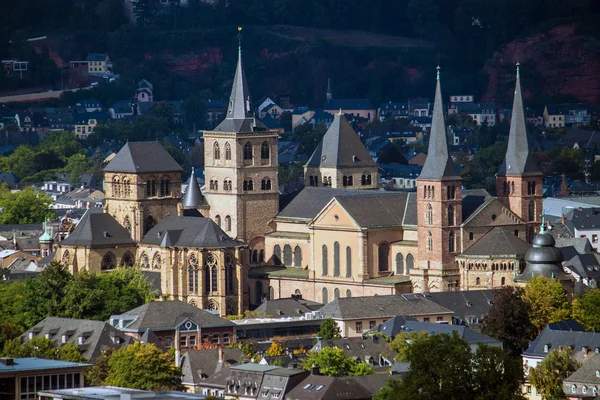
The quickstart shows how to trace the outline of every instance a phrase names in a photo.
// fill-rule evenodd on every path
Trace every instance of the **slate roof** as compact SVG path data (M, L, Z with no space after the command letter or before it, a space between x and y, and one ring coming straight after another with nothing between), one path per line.
M406 206L407 194L402 192L374 192L376 193L351 196L345 196L335 197L338 202L352 217L361 227L370 228L396 226L401 226L404 217Z
M34 333L36 337L43 337L47 334L51 335L50 340L59 348L66 344L62 342L63 335L69 336L67 342L73 342L82 352L82 356L89 361L95 361L107 348L118 349L127 345L133 342L132 338L119 331L106 322L89 320L52 317L47 317L20 336L24 342L29 341L29 332ZM86 341L82 344L79 344L79 337L84 336ZM112 337L119 337L119 343L115 343Z
M115 113L120 114L132 114L133 112L133 106L132 101L128 100L117 100L111 107L114 111Z
M373 394L355 380L350 378L339 378L320 375L310 375L285 395L285 400L368 400L372 399Z
M600 349L600 333L592 332L588 332L574 320L570 320L550 324L532 341L527 349L523 352L523 356L544 358L552 349L564 346L574 346L573 349L579 352L585 346L591 350ZM543 351L548 344L548 352Z
M478 324L488 312L493 302L493 290L474 290L470 291L463 291L441 292L428 293L424 295L428 300L453 311L453 323L462 324L473 326Z
M103 246L128 245L135 245L136 243L131 237L130 233L115 220L110 214L104 213L98 208L89 208L86 212L73 232L65 239L60 242L61 245L76 246Z
M202 206L207 205L206 200L201 191L195 174L195 170L196 169L192 168L192 172L189 179L187 189L184 195L182 205L185 208L196 208Z
M275 317L300 317L315 310L317 310L323 306L323 304L308 300L295 298L282 298L274 300L268 300L264 302L257 308L253 311L260 317L272 316Z
M379 357L381 356L387 360L391 365L393 362L394 352L388 348L386 339L373 335L369 337L365 335L361 337L345 338L325 340L324 339L318 340L311 350L319 352L327 347L332 348L338 348L344 351L346 355L353 358L358 362L364 362L379 365Z
M573 384L578 385L586 385L600 387L600 378L597 371L600 371L600 356L592 352L593 355L583 363L579 369L563 380L563 387L564 393L568 395L571 394L571 387ZM590 386L588 394L588 397L592 390ZM577 393L580 393L579 389Z
M517 69L517 74L512 112L507 150L506 154L497 175L509 176L542 175L534 159L529 145L526 128L525 117L522 100L519 72Z
M412 317L408 316L396 316L391 318L384 323L376 326L372 331L376 332L380 332L391 338L395 338L396 335L401 331L403 326L409 321L416 321L416 319Z
M489 258L508 257L523 258L525 254L532 246L516 236L502 227L495 227L486 234L474 244L461 254L462 256L473 257L484 257Z
M305 187L278 215L278 217L300 219L311 220L330 202L333 197L338 197L346 195L358 195L366 193L362 190L337 189L331 188L325 188Z
M471 345L475 345L479 343L495 346L502 346L502 342L489 336L483 334L463 325L455 325L432 323L422 322L414 320L404 320L401 325L393 320L398 319L402 321L404 317L395 317L375 327L373 331L382 332L392 338L402 332L428 332L431 334L450 334L456 331L461 338L465 340Z
M245 246L244 244L231 238L214 222L210 219L193 217L165 216L158 224L153 227L141 241L142 244L151 245L157 245L163 247L168 247L175 246L180 247L203 248L218 248L241 247Z
M155 141L147 141L143 142L129 142L125 144L117 154L104 169L104 172L141 173L164 172L177 172L182 171L182 167L175 161L159 142Z
M419 175L423 167L416 165L388 164L381 164L380 166L385 172L387 177L395 178L399 178L416 179Z
M88 53L87 59L85 60L90 61L105 61L108 57L107 53Z
M595 230L600 229L600 208L595 207L593 208L585 208L581 210L575 209L573 210L573 214L570 223L578 230Z
M337 298L325 305L319 310L325 318L342 319L386 318L401 315L411 316L416 315L439 314L450 314L452 311L425 298L414 294L406 294L404 295L393 295L341 298Z
M333 122L306 164L306 166L335 167L368 167L377 165L368 152L362 143L359 137L349 123L344 115L336 114Z
M471 191L463 190L462 195L462 204L461 202L462 209L463 225L467 222L470 217L475 215L481 210L490 202L495 199L482 189L481 193L477 191Z
M592 131L583 129L573 128L568 128L566 134L557 141L561 146L572 147L576 144L583 149L595 149L600 143L600 133L595 130Z
M246 76L243 67L241 52L240 52L238 60L227 111L226 117L213 131L238 133L239 132L246 132L267 131L265 125L254 117Z
M417 202L416 193L407 193L406 208L402 225L405 226L417 226L418 222L417 215Z
M190 319L201 327L221 327L236 326L233 322L203 310L197 307L178 300L169 300L167 301L153 301L128 311L118 316L112 316L111 319L123 316L136 316L135 320L123 328L124 331L143 332L147 329L156 330L170 330L175 328L187 319Z
M224 348L224 361L219 361L219 349L195 350L184 353L181 363L183 375L182 379L184 383L189 384L189 383L196 384L220 371L225 367L235 366L247 358L239 348Z
M77 124L87 124L90 119L94 119L98 121L107 121L109 118L107 114L103 112L81 112L83 113L78 113L74 116L76 125Z
M591 279L600 279L600 263L596 254L579 254L575 256L570 259L565 263L563 268L567 268L571 270L581 277Z
M445 124L440 81L438 73L438 78L436 82L436 89L434 105L427 157L419 178L422 180L440 180L444 179L461 180L456 171L455 165L450 155L447 138L447 133Z

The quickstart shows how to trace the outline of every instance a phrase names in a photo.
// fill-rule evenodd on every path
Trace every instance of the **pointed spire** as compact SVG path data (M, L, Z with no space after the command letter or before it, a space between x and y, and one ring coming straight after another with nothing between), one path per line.
M511 120L507 150L505 158L499 170L498 175L502 175L517 176L542 174L533 159L529 146L527 134L526 130L525 115L522 98L520 79L520 63L516 62L516 80Z
M327 86L326 99L328 102L332 100L332 99L331 80L329 76L328 78L328 82Z
M437 66L436 89L433 112L428 151L428 155L419 178L427 180L460 179L456 171L456 168L450 154L445 123L440 80L440 67Z
M183 199L183 204L182 204L184 208L197 208L206 204L205 199L201 192L200 188L195 175L195 170L193 167L192 171L186 192Z

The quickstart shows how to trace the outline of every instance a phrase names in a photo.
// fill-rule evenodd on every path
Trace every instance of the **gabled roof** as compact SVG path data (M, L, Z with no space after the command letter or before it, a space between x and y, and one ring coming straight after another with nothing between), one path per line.
M530 149L526 130L525 117L522 100L519 70L517 65L517 75L510 128L509 137L506 155L498 171L498 175L513 176L536 175L542 175L537 166Z
M153 90L153 84L152 84L148 81L145 79L141 79L136 85L136 87L140 89L143 88L148 88L151 90Z
M339 378L321 375L309 375L289 392L285 396L286 399L295 400L364 400L371 399L373 394L355 380L351 378Z
M319 214L326 205L330 202L332 198L347 195L357 195L364 194L363 190L340 189L316 187L304 187L300 193L278 214L278 217L287 218L310 220Z
M145 142L129 142L125 144L117 154L104 169L104 172L141 173L162 172L177 172L182 171L182 168L164 148L158 141L147 141Z
M133 113L133 105L131 101L129 100L117 100L111 107L114 111L115 113L120 114L124 114Z
M51 336L50 340L56 344L59 349L63 344L63 336L67 336L67 342L72 342L79 347L82 352L82 356L89 361L95 361L106 349L111 348L117 349L127 345L132 342L132 338L119 331L106 322L90 320L51 317L47 317L20 336L26 343L29 339L29 333L32 332L38 337L42 337L49 333ZM82 335L85 339L82 345L79 343L79 339ZM118 343L113 340L114 336L118 338Z
M186 352L182 358L182 369L183 375L182 379L184 383L198 384L205 379L221 371L225 367L235 366L241 362L246 358L242 351L237 348L227 348L223 349L224 359L219 362L219 353L220 349L195 350Z
M206 218L170 216L166 216L158 224L153 227L141 241L142 244L151 245L157 245L163 247L168 247L172 246L198 248L202 249L209 248L221 248L242 247L246 245L231 238L214 222L210 219Z
M90 208L82 218L73 232L65 239L60 242L61 245L76 246L103 246L126 245L135 245L136 242L132 239L130 233L115 220L110 214L104 213L98 208Z
M303 299L298 299L293 297L291 298L282 298L274 300L268 300L264 302L257 308L253 311L260 317L272 316L275 317L300 317L315 310L317 310L323 306L321 303Z
M136 316L135 320L122 329L128 331L143 332L147 329L156 330L169 330L174 329L187 319L191 320L202 327L219 327L236 326L233 322L203 310L197 307L178 300L169 300L167 301L153 301L128 311L118 316L112 316L111 319L123 316Z
M86 60L89 61L104 61L108 58L108 54L106 53L89 53Z
M495 227L464 252L461 256L482 257L490 258L507 257L523 258L525 254L532 246L514 235L513 232L508 232L504 227Z
M378 364L380 355L384 355L392 363L394 352L388 348L386 339L373 335L370 337L365 336L349 338L331 339L327 340L323 339L319 340L311 350L319 352L327 347L332 348L338 348L344 351L346 355L355 359L359 362L368 362L372 359Z
M523 352L523 356L538 357L544 358L552 349L564 346L574 346L573 349L581 351L584 345L593 351L597 348L600 349L600 333L592 332L587 332L580 324L573 320L558 322L547 325L544 329L530 344L526 351ZM548 351L545 352L547 346Z
M325 305L319 310L325 318L342 319L377 318L393 317L399 315L407 315L405 316L436 314L451 314L452 311L433 302L423 297L412 294L406 294L404 295L392 295L360 297L338 298Z
M452 318L463 324L470 325L473 318L473 324L477 324L488 313L489 309L493 303L493 290L474 290L470 291L433 292L424 295L427 299L437 304L452 310L454 314Z
M448 145L443 106L440 81L438 72L438 77L436 83L436 89L432 121L427 158L419 177L420 180L441 180L446 179L457 180L461 180L456 171L455 165L451 157Z
M600 371L600 355L592 353L589 359L584 362L579 369L563 380L563 389L565 394L571 393L571 387L573 384L578 385L589 385L588 391L589 389L591 391L586 394L593 393L591 387L595 386L600 387L600 377L597 372Z
M369 228L397 226L401 226L405 213L407 194L403 192L380 192L368 193L362 195L346 196L336 197L337 202L348 212L360 227Z
M566 262L563 268L567 268L571 270L578 275L583 278L596 279L600 278L600 263L596 254L590 254L579 254L573 257Z
M377 165L368 152L362 143L359 137L343 115L336 114L333 122L305 166L336 167L371 167Z

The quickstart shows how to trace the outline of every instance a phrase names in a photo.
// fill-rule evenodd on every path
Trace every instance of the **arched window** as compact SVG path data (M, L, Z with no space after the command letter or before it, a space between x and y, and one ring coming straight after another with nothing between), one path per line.
M231 218L229 215L225 217L225 230L228 232L230 232L232 228L232 223Z
M404 261L402 253L397 253L396 256L396 274L404 274Z
M454 209L453 205L449 205L448 208L448 225L452 226L455 225L454 218Z
M169 179L165 179L165 194L166 196L170 196L171 194L171 190L170 181Z
M160 197L164 197L166 192L165 187L165 181L166 180L162 179L160 181Z
M428 251L432 251L433 249L433 240L432 233L430 232L428 232L427 237L427 249Z
M378 268L379 272L382 272L389 271L389 252L390 248L388 243L383 243L379 245L378 252Z
M343 178L343 185L344 187L348 186L347 178L345 175Z
M128 251L122 256L121 261L121 266L124 267L132 267L134 264L134 257L132 253Z
M228 141L225 145L225 160L231 160L231 146Z
M206 293L210 293L210 268L207 264L204 269L204 290Z
M364 173L361 177L361 185L364 185L362 186L366 185L366 176Z
M328 254L327 247L328 246L324 245L322 247L322 275L325 276L328 274Z
M246 191L253 191L253 183L252 179L248 179L243 181L243 190Z
M114 176L112 182L112 187L113 197L117 198L120 197L121 197L121 187L119 178L116 176Z
M519 230L518 229L514 231L514 236L519 237Z
M131 196L131 189L130 182L128 178L124 177L123 180L123 197L128 198L132 197Z
M162 267L162 262L160 253L157 252L153 257L152 264L152 269L156 269L160 270Z
M534 195L536 194L536 183L537 182L533 181L531 183L531 194Z
M353 177L351 174L349 177L348 175L347 182L347 186L353 186Z
M131 233L131 228L132 230L131 223L129 216L126 216L124 219L123 223L123 227L129 232Z
M220 215L217 215L215 218L215 222L220 228L221 226L221 219Z
M280 265L281 263L281 249L279 245L275 245L274 247L273 256L273 260L276 265Z
M474 234L473 232L469 232L468 236L470 241L472 241L474 238Z
M292 264L292 249L290 245L288 244L287 243L284 247L283 252L283 261L284 265L289 266L293 265Z
M244 160L252 160L253 156L252 151L252 146L249 142L245 144L243 151L243 156Z
M264 159L269 159L270 155L270 152L269 145L266 141L262 143L261 150L261 159L266 160Z
M528 206L528 221L534 221L535 219L535 210L534 201L532 200L530 200Z
M140 259L140 268L144 269L148 269L150 268L150 264L148 255L144 252L142 252Z
M346 297L349 298L350 298L352 294L350 289L347 289L346 292Z
M211 267L211 291L213 292L217 292L218 290L218 271L216 266L212 266L214 267Z
M261 181L261 190L271 190L271 180L268 178L266 178Z
M262 303L263 291L262 283L261 281L257 281L255 287L256 285L256 304L260 304Z
M449 234L448 239L448 250L451 254L452 253L455 251L455 236L453 231L452 230Z
M480 279L478 276L476 279L476 285L480 285L481 280Z
M346 276L347 278L351 278L352 276L352 251L350 246L346 247Z
M431 204L427 204L426 209L426 220L428 225L432 225L433 223L433 213Z
M334 299L336 299L340 298L340 292L339 288L335 288L334 291Z
M152 216L148 216L145 221L144 224L144 235L148 233L156 224L156 222Z
M414 257L410 252L406 257L406 272L407 274L411 271L410 270L414 268Z
M269 295L268 300L274 300L275 298L275 292L273 287L271 286L269 286Z
M366 178L366 185L371 185L372 183L372 179L370 174L368 174Z
M264 261L264 251L262 248L259 252L259 263L263 263Z
M103 257L101 263L101 270L110 270L115 268L116 266L116 259L113 253L111 252L107 252Z
M336 241L334 244L334 267L333 274L336 278L340 276L340 247L339 242Z
M213 156L215 160L219 160L220 158L220 147L218 143L219 142L215 142L213 146Z
M322 302L323 304L327 304L328 302L328 293L327 288L323 288L322 293Z
M505 284L505 277L502 277L501 280L501 286L504 286Z
M298 246L296 246L294 250L294 266L299 267L303 266L302 265L302 251L300 247Z
M258 250L254 249L256 250L254 250L250 252L251 256L251 262L253 263L257 263L258 261Z

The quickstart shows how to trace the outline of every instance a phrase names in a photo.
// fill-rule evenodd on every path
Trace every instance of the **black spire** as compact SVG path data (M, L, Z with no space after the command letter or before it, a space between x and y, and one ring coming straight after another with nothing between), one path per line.
M519 69L520 65L517 61L516 84L512 112L508 144L505 158L498 171L498 175L510 176L539 175L541 173L532 157L529 146L527 134L526 130L525 117L522 99L520 80L520 73Z
M419 179L432 180L455 179L461 179L456 172L456 168L450 154L448 145L441 91L440 80L440 68L438 65L437 70L436 92L435 95L432 122L429 141L428 154Z

